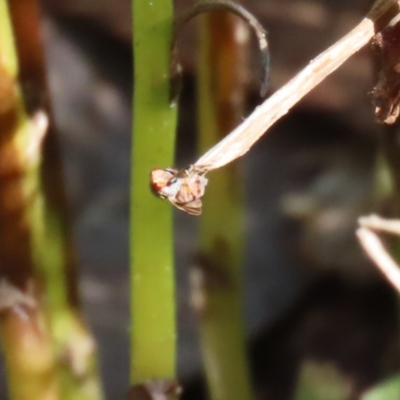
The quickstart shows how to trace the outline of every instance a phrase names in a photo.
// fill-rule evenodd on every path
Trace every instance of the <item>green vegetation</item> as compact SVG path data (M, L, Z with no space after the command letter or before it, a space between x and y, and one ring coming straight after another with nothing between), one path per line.
M172 33L173 9L171 0L153 1L134 0L133 5L133 25L134 79L135 83L134 96L132 153L131 230L131 293L132 315L131 340L132 351L131 370L131 384L139 384L154 379L175 378L176 343L175 298L172 207L152 195L149 189L149 172L157 166L174 165L174 156L177 109L169 104L169 68Z

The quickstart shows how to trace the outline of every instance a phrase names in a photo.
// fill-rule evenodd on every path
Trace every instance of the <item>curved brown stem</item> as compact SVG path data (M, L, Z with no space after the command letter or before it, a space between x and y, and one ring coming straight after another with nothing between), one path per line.
M257 38L260 51L262 72L260 94L263 98L268 92L270 68L270 59L269 48L267 38L267 32L255 16L239 4L228 0L206 0L198 3L187 10L175 20L175 28L172 46L172 52L170 68L171 83L171 94L170 98L172 103L176 101L180 91L180 80L182 69L177 56L177 39L183 27L192 19L200 14L212 11L226 11L234 14L243 19L253 30Z

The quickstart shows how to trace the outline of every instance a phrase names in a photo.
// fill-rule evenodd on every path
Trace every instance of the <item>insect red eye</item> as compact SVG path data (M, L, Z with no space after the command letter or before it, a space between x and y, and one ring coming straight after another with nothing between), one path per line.
M165 183L155 182L151 182L151 186L153 190L157 192L163 189L166 185Z
M150 185L152 189L152 190L157 191L161 190L167 183L169 181L165 179L165 173L163 173L163 171L159 169L154 169L156 170L151 171L150 178Z

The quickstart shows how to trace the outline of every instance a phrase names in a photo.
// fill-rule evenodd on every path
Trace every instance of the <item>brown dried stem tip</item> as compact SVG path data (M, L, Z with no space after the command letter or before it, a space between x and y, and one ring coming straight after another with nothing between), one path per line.
M400 110L400 19L400 15L397 15L389 24L389 25L380 32L376 34L372 44L376 54L375 59L379 66L378 81L371 94L372 101L375 108L375 118L380 123L392 124L397 120Z

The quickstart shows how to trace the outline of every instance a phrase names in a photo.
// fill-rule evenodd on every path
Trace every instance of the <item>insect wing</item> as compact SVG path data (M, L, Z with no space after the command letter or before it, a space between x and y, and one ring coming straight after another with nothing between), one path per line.
M185 179L186 180L182 180L180 188L175 198L178 203L183 204L188 203L196 199L195 193L193 193L193 191L187 180Z
M202 212L202 201L199 199L194 200L185 204L175 202L175 201L170 199L170 201L174 206L180 210L192 215L199 216Z

